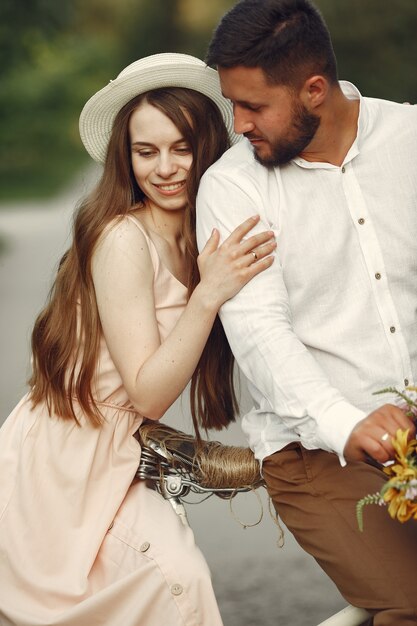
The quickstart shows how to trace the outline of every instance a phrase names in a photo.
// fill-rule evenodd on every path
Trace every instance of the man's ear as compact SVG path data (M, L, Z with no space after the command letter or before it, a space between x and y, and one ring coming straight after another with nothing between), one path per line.
M327 79L321 75L314 75L307 79L301 89L300 96L301 100L308 110L312 110L322 105L329 91L329 83Z

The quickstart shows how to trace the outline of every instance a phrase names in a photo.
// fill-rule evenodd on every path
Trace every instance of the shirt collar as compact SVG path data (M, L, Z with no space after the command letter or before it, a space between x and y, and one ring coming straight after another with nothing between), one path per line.
M355 85L350 82L342 80L339 84L344 95L349 99L359 99L359 112L356 138L345 157L342 166L355 158L360 152L361 139L364 133L367 122L366 111L364 104L364 100L361 94ZM291 161L295 164L306 169L340 169L340 167L326 162L313 162L305 160L300 157L296 157Z

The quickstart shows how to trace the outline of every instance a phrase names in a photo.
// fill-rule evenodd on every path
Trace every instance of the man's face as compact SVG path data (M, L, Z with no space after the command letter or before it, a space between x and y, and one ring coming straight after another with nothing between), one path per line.
M242 134L248 138L254 149L255 157L263 166L275 166L285 164L298 155L310 144L320 124L320 118L308 110L297 95L286 86L268 84L262 69L239 66L232 68L219 68L222 91L225 97L232 101L234 112L234 126L237 133Z

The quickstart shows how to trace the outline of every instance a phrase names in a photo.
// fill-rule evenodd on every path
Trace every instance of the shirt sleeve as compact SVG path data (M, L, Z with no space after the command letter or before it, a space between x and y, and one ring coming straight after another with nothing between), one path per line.
M237 362L244 374L265 400L274 414L291 430L307 449L319 448L337 453L344 465L343 449L352 429L366 414L346 400L338 390L331 385L326 375L312 355L297 337L293 329L288 295L280 262L279 247L273 265L250 281L237 295L222 306L220 316L231 347ZM254 229L258 231L274 228L256 190L252 191L245 180L238 186L231 176L221 175L217 172L207 172L201 182L197 202L197 238L200 249L205 244L214 226L220 230L222 242L245 219L258 213L262 219Z

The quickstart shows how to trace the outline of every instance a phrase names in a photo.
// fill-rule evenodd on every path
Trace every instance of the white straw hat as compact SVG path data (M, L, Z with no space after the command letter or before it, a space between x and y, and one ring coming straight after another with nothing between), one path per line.
M184 87L200 92L212 100L218 107L223 117L232 144L237 142L240 137L233 132L233 112L230 102L223 97L221 93L220 83L217 71L209 67L201 60L189 55L178 53L162 53L153 55L137 60L128 66L113 80L89 99L82 110L79 123L80 135L85 147L93 159L99 162L105 162L107 147L115 117L122 107L134 97L150 90L167 87Z

